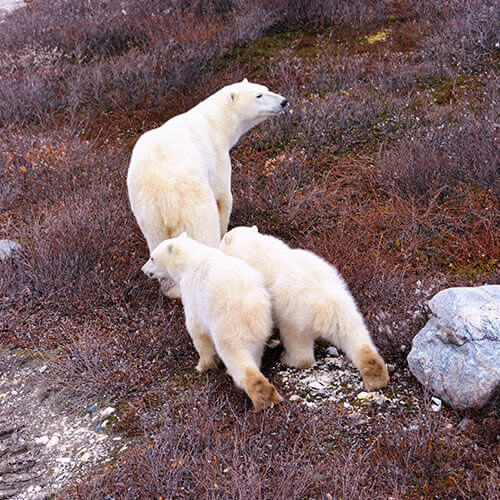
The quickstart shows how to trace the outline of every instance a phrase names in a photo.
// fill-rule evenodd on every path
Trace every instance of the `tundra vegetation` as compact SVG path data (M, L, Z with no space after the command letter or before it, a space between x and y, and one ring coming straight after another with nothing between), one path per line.
M56 382L68 397L86 399L100 394L120 403L113 431L136 438L136 444L105 467L68 486L63 496L85 498L152 498L173 496L191 498L398 498L495 498L500 477L498 458L499 419L495 407L471 412L430 411L428 399L415 379L411 382L422 403L419 409L384 412L367 406L368 424L355 424L346 407L330 402L309 407L290 402L254 415L246 398L221 371L198 375L194 370L196 354L185 329L181 305L163 298L139 270L147 259L147 247L128 206L125 179L131 149L141 133L188 109L226 84L248 77L289 98L291 112L248 133L232 152L234 207L230 225L255 225L295 246L313 250L337 266L356 298L383 357L403 374L412 338L427 320L421 301L444 287L497 282L499 259L498 197L500 193L498 165L498 37L496 6L494 0L402 1L378 0L108 0L37 0L8 16L0 26L0 234L24 245L16 257L0 264L1 344L24 348L54 349L54 364L60 376ZM278 349L264 356L263 372L286 398L278 380ZM458 426L465 416L471 425Z

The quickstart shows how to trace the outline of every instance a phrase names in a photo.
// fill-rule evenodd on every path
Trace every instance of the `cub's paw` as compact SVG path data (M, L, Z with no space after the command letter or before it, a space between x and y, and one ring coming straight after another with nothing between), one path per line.
M375 351L370 346L366 345L361 348L359 355L359 365L362 378L365 386L368 391L376 390L385 387L389 381L389 376L387 366L379 354Z
M256 369L252 368L247 370L246 377L246 390L253 404L255 411L259 411L266 407L270 406L275 403L279 403L283 401L283 399L276 390L276 388Z
M300 369L304 369L309 368L313 365L315 361L314 357L308 357L302 358L290 356L285 350L281 355L280 359L282 363L292 368Z
M209 360L203 360L203 363L201 359L200 359L199 363L195 367L198 372L202 373L210 369L215 369L217 368L220 361L219 357L215 357Z
M160 288L164 296L171 299L181 299L181 295L180 290L174 283L174 282L168 279L161 279L160 282Z

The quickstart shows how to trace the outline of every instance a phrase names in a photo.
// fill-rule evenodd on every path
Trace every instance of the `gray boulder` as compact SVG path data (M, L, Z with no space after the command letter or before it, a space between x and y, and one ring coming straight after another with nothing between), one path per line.
M500 388L500 285L487 285L479 287L460 287L443 290L434 296L429 303L432 316L423 329L414 337L411 350L407 358L410 369L415 377L426 387L451 407L461 409L483 406L498 396Z
M13 240L3 239L4 240L0 240L0 261L5 259L9 257L12 253L13 252L21 248L21 245Z

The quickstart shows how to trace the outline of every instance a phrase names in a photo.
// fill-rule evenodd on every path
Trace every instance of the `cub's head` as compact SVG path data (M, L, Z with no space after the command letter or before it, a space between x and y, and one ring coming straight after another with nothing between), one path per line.
M163 240L152 252L150 258L142 268L142 271L150 278L175 278L184 267L187 258L186 245L189 245L190 240L186 233L182 233L179 237Z
M252 240L255 240L255 236L258 232L257 226L248 227L241 226L233 229L225 234L220 244L219 249L228 255L237 256L243 255L247 252L252 249Z
M259 123L269 117L283 112L288 102L285 98L278 94L271 92L266 86L249 82L246 78L243 81L226 87L228 95L229 105L236 113L242 122L249 128Z

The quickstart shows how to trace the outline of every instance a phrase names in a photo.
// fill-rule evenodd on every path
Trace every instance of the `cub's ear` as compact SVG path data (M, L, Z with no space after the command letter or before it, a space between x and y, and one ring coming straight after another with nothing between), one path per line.
M252 231L256 232L260 232L258 230L258 227L255 225L254 225L251 227Z
M222 240L221 244L230 245L232 240L232 235L228 233L226 233L226 234Z
M179 239L183 239L183 240L188 238L187 232L184 232L179 235Z
M246 78L244 78L241 83L248 83L248 79Z

